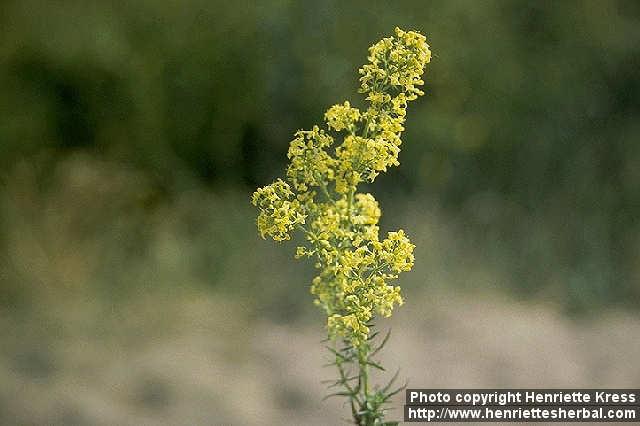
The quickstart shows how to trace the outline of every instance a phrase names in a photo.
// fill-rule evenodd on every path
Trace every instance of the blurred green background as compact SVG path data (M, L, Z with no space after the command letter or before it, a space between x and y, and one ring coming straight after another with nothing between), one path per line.
M572 385L621 387L640 380L637 360L640 335L640 3L636 1L353 1L52 1L0 1L0 325L0 424L235 424L239 398L250 388L255 408L236 424L325 424L339 421L343 406L318 401L324 391L317 382L331 372L309 369L321 364L322 314L313 308L308 290L312 267L292 260L293 245L259 240L249 194L283 173L288 145L296 129L312 127L330 105L347 100L361 107L356 69L366 61L366 48L398 26L427 34L434 56L426 75L426 95L410 106L400 165L368 188L382 201L384 231L403 227L417 244L415 270L402 278L408 304L391 323L398 333L397 350L387 349L421 387L449 386ZM542 355L525 351L531 344L541 348L548 337L563 349L542 349ZM409 353L414 341L425 342L423 357ZM504 342L494 335L506 323L512 326Z

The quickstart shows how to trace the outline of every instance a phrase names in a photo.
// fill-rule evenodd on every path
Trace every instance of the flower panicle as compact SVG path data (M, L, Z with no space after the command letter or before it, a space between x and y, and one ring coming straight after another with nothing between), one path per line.
M360 68L360 90L368 102L368 107L362 111L347 101L330 107L324 115L326 128L315 126L310 130L296 132L288 151L289 165L286 171L286 181L279 179L253 193L252 203L259 209L257 224L260 235L277 241L290 240L293 231L299 228L304 231L305 243L296 249L296 258L313 258L319 274L312 281L311 292L315 297L314 303L326 311L329 336L347 339L355 348L365 344L369 337L371 320L376 315L387 317L391 315L394 307L403 303L400 287L392 283L401 272L410 271L414 262L414 246L402 230L388 233L385 239L380 240L378 224L382 211L372 194L356 192L358 185L364 182L373 182L379 174L398 164L407 104L423 94L422 76L432 54L424 36L417 32L396 28L393 36L382 39L369 48L368 63Z

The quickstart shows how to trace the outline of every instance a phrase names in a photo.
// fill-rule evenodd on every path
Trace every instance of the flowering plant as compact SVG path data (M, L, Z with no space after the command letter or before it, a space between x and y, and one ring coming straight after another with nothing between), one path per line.
M369 387L368 367L383 369L370 358L386 343L388 336L378 345L374 341L377 333L372 331L374 315L389 317L395 305L403 304L400 287L393 284L399 273L410 270L414 264L413 245L403 231L390 232L380 241L378 222L382 212L372 194L356 192L360 183L373 181L390 166L397 166L407 105L423 93L419 87L423 85L422 75L431 55L426 39L421 33L396 29L393 37L384 38L369 48L369 62L360 69L360 92L366 95L368 106L363 112L346 102L332 106L325 114L326 129L315 126L309 131L297 131L288 151L289 164L285 178L259 189L253 194L252 203L260 209L257 220L258 230L263 238L268 236L277 241L289 240L293 231L301 231L307 243L297 248L296 258L312 257L319 272L310 286L316 304L326 312L328 332L340 377L331 386L340 386L345 390L334 394L349 397L354 422L359 425L384 425L384 405L396 391L390 391L391 384L374 390Z

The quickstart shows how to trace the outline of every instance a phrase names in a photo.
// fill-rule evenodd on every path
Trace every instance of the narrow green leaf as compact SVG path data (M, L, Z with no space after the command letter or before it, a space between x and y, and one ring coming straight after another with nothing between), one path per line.
M372 341L379 333L379 331L376 331L370 335L367 340Z
M326 350L327 349L335 355L340 358L343 359L345 358L345 356L333 348L326 346Z
M354 394L353 394L349 392L337 392L328 395L323 398L323 401L335 396L345 396L354 397Z
M383 340L378 346L370 355L372 356L379 352L386 344L390 338L391 330L389 330L386 334Z
M383 394L387 392L391 387L393 384L397 379L399 375L400 370L398 369L394 375L381 391Z
M385 402L389 400L391 397L400 392L406 389L407 385L405 382L405 385L404 385L385 395Z
M381 365L375 362L371 361L367 361L366 364L371 366L382 371L386 371Z

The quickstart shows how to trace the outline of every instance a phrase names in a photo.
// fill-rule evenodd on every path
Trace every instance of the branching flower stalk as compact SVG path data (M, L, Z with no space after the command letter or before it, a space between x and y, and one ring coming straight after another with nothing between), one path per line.
M373 322L375 316L390 317L395 306L403 303L400 287L392 284L400 273L411 269L414 262L413 245L403 231L389 232L382 241L379 237L380 206L371 194L357 192L358 184L372 182L390 166L397 166L407 105L424 93L418 88L424 84L422 77L426 64L430 62L431 52L424 36L417 32L396 28L393 36L381 40L369 48L369 62L360 69L360 92L366 95L368 106L364 112L352 106L348 101L332 106L325 114L326 129L315 125L311 130L297 131L288 151L289 164L285 178L259 189L253 194L252 202L260 211L256 222L262 238L270 237L276 241L289 240L294 231L302 232L306 243L296 249L296 258L308 257L314 259L318 274L312 281L311 292L315 297L314 303L326 311L329 340L339 376L330 386L341 389L334 394L348 397L354 422L358 425L387 425L396 423L384 422L385 404L397 390L391 390L392 382L381 388L372 388L370 381L370 369L383 369L373 358L388 340L388 335L378 344Z

